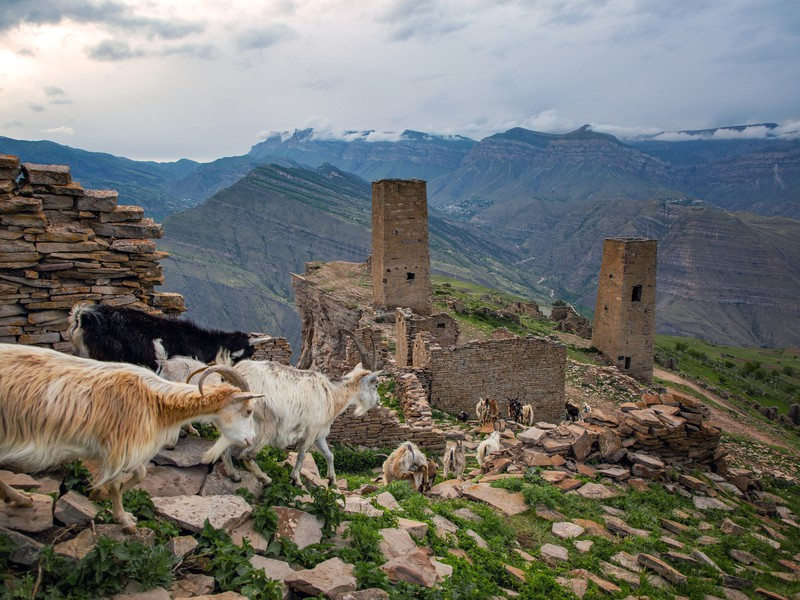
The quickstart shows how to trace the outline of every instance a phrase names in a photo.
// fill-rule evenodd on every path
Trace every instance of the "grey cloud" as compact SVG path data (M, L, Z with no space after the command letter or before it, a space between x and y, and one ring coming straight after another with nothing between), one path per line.
M0 5L0 32L13 29L24 24L35 25L48 25L57 24L67 19L88 23L101 23L125 31L142 31L150 38L157 37L170 40L181 38L204 29L202 24L172 19L159 20L135 14L128 5L112 0L1 0Z
M49 98L64 97L66 96L66 92L62 88L55 86L45 86L44 91L45 95Z
M46 106L37 103L31 102L29 102L28 105L30 109L34 112L42 112L46 110Z
M14 120L12 121L7 121L2 123L2 127L5 128L16 128L24 126L23 122L18 120Z
M239 50L246 51L263 49L297 37L297 33L291 28L282 24L277 24L262 28L245 30L237 36L236 44Z
M89 50L89 54L90 58L101 61L121 61L144 56L144 52L132 49L126 42L115 40L104 40Z
M160 56L183 55L205 60L212 60L220 57L220 52L218 48L211 44L184 44L176 46L166 47L156 53Z
M392 30L391 39L395 41L406 41L416 38L428 38L447 35L462 29L467 25L466 13L467 9L452 11L446 6L436 2L431 2L424 0L392 0L378 16L378 21L389 25Z

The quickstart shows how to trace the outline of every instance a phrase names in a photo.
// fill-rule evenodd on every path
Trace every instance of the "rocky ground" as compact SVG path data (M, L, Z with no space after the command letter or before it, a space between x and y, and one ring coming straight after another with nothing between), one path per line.
M306 460L304 474L310 494L281 493L287 487L279 479L267 488L249 475L234 485L218 467L210 471L196 461L210 441L188 437L173 451L162 451L139 490L125 497L139 518L138 547L129 542L108 547L106 539L125 540L118 526L107 524L108 510L74 489L74 472L34 478L2 471L3 480L34 493L33 508L0 507L0 565L7 564L6 587L18 589L12 597L67 597L53 578L53 572L82 573L89 567L119 581L120 588L92 586L82 579L75 597L154 598L324 597L328 598L505 597L595 597L800 598L800 495L795 484L759 479L751 470L731 469L722 476L696 464L672 466L644 447L657 434L663 439L683 439L692 420L703 430L704 412L666 397L632 402L624 413L596 408L586 422L525 428L503 423L503 449L478 469L472 454L486 432L469 425L450 425L449 438L463 438L469 451L466 480L438 481L426 495L412 492L405 481L385 486L364 477L340 479L338 501L326 496L313 459ZM130 569L134 548L148 556L161 551L168 567L161 580ZM103 567L119 554L128 560L126 569ZM645 434L634 427L658 418ZM274 476L286 469L267 463Z

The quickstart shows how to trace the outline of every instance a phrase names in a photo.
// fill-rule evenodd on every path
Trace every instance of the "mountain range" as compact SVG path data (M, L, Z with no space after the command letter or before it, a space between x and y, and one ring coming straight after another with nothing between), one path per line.
M186 160L169 163L140 162L72 149L49 142L23 142L0 137L0 152L19 155L24 162L70 164L74 178L86 187L118 189L121 203L139 204L165 225L165 237L158 243L172 255L165 263L166 288L185 294L192 318L209 325L260 330L299 339L299 319L293 309L288 273L301 271L308 260L364 260L369 251L370 179L418 177L428 181L433 270L543 301L562 296L592 312L603 237L644 236L659 239L657 328L663 333L689 335L725 345L800 346L800 300L800 140L775 137L754 140L716 139L713 132L690 132L694 141L667 142L650 139L626 141L584 127L567 134L546 134L517 128L478 141L407 131L393 140L371 141L372 132L352 132L345 140L324 138L308 130L268 138L243 155L201 164Z

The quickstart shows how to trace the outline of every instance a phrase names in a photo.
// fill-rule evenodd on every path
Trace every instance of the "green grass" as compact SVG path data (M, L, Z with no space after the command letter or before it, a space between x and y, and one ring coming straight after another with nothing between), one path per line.
M790 405L798 402L800 395L800 351L793 349L740 348L714 345L697 339L672 336L656 336L656 361L663 366L672 363L679 372L692 378L707 381L711 385L743 400L757 402L767 407L776 406L781 414L787 414Z

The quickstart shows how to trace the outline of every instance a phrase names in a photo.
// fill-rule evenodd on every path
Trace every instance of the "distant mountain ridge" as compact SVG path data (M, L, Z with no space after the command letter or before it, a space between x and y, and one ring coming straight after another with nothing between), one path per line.
M168 289L183 294L189 307L189 316L201 323L212 323L218 327L262 331L286 336L295 348L299 348L300 320L292 302L291 273L303 273L305 262L339 260L363 262L371 251L371 187L368 182L326 164L314 169L290 166L266 165L257 168L235 184L219 192L201 205L171 216L164 222L164 236L158 245L171 254L163 263ZM524 294L536 288L533 275L513 268L516 253L471 226L452 222L432 210L429 219L432 268L437 272Z
M567 134L548 134L517 128L476 141L410 131L377 142L374 132L349 132L346 140L326 138L309 129L272 137L254 146L249 155L219 159L211 163L140 163L43 142L16 142L0 137L0 152L20 153L23 161L70 164L74 178L86 186L119 189L120 203L142 204L151 216L168 217L165 243L181 266L167 269L167 286L190 289L189 307L197 306L209 325L222 325L213 318L227 319L230 325L257 314L262 323L289 324L292 309L288 277L279 284L267 274L301 270L303 260L362 260L368 251L369 184L362 178L427 178L432 230L440 226L447 243L431 235L438 271L542 300L551 294L581 303L591 311L602 238L624 235L645 236L659 239L659 330L735 345L800 345L799 333L791 323L798 315L797 289L800 241L796 227L800 216L800 139L772 136L760 139L718 139L713 129L691 132L697 139L672 142L648 139L624 142L585 126ZM236 222L242 231L249 231L246 245L224 229L244 209L271 235L254 233L250 221ZM284 206L296 206L304 216L313 204L320 225L339 232L333 237L315 232L310 215L307 224L296 223ZM246 249L254 242L263 251L261 264ZM219 223L225 235L198 234ZM249 285L260 291L256 307L246 292ZM276 183L290 173L291 185ZM357 227L339 231L343 221ZM276 258L264 258L277 247Z

